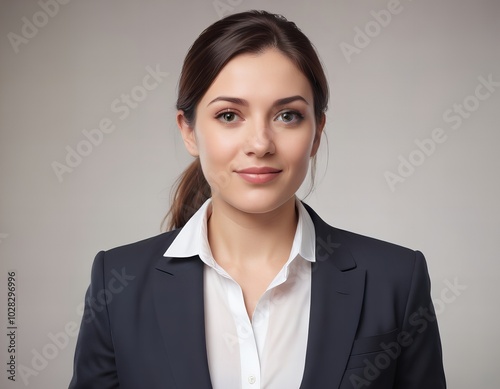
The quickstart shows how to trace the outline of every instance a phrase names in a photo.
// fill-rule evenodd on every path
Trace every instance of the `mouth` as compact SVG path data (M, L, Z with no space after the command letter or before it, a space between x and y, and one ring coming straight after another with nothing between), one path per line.
M251 167L249 168L241 169L235 171L241 178L250 183L255 184L260 184L267 183L275 179L283 170L270 167Z

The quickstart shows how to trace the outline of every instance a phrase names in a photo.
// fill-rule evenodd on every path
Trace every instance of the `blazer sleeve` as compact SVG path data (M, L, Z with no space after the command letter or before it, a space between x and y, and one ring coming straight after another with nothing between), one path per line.
M446 384L442 358L442 350L436 317L430 294L430 281L425 258L421 252L416 250L416 254L412 279L407 301L402 329L398 337L399 350L394 347L392 352L400 352L401 356L397 360L397 370L394 388L415 389L441 389L446 388Z
M113 342L110 330L107 302L106 296L110 293L106 288L104 272L104 264L105 252L101 251L96 255L91 272L91 282L85 297L85 306L75 352L73 376L69 385L69 389L85 389L98 388L103 389L120 388L116 371Z

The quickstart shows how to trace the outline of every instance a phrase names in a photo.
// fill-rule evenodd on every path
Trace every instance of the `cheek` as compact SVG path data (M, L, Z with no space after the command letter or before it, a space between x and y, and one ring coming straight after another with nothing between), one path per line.
M226 164L233 157L236 152L237 147L231 136L224 136L224 134L208 133L199 135L198 142L200 154L200 158L210 165Z
M283 142L281 149L282 151L282 155L285 156L289 164L294 166L296 170L297 169L303 170L301 169L307 170L308 165L310 160L312 149L313 140L311 136L302 136L295 139L291 139L287 142Z
M211 187L213 192L216 192L228 185L231 178L231 168L233 163L234 157L237 152L235 145L228 136L220 136L213 133L206 133L199 133L198 140L198 144L199 156L203 171L205 177Z

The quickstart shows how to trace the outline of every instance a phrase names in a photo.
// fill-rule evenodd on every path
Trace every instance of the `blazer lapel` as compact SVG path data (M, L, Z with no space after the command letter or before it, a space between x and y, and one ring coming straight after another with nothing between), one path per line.
M171 370L178 388L194 388L207 389L212 387L209 374L205 335L203 285L203 263L197 256L190 258L162 258L157 262L153 282L156 313L162 336L168 353Z
M342 239L339 231L323 222L310 207L306 206L313 220L316 230L316 262L312 267L312 282L310 319L308 341L304 374L300 389L325 388L339 388L348 360L358 325L363 301L365 282L365 270L356 268L356 264L346 243Z

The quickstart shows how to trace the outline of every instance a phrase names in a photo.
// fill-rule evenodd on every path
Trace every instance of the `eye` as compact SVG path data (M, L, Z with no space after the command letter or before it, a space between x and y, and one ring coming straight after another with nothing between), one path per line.
M231 123L236 121L240 118L235 112L229 111L225 111L216 115L216 118L221 121L225 123Z
M303 115L296 111L284 111L278 115L276 120L281 121L286 124L292 123L296 123L300 122L303 118Z

